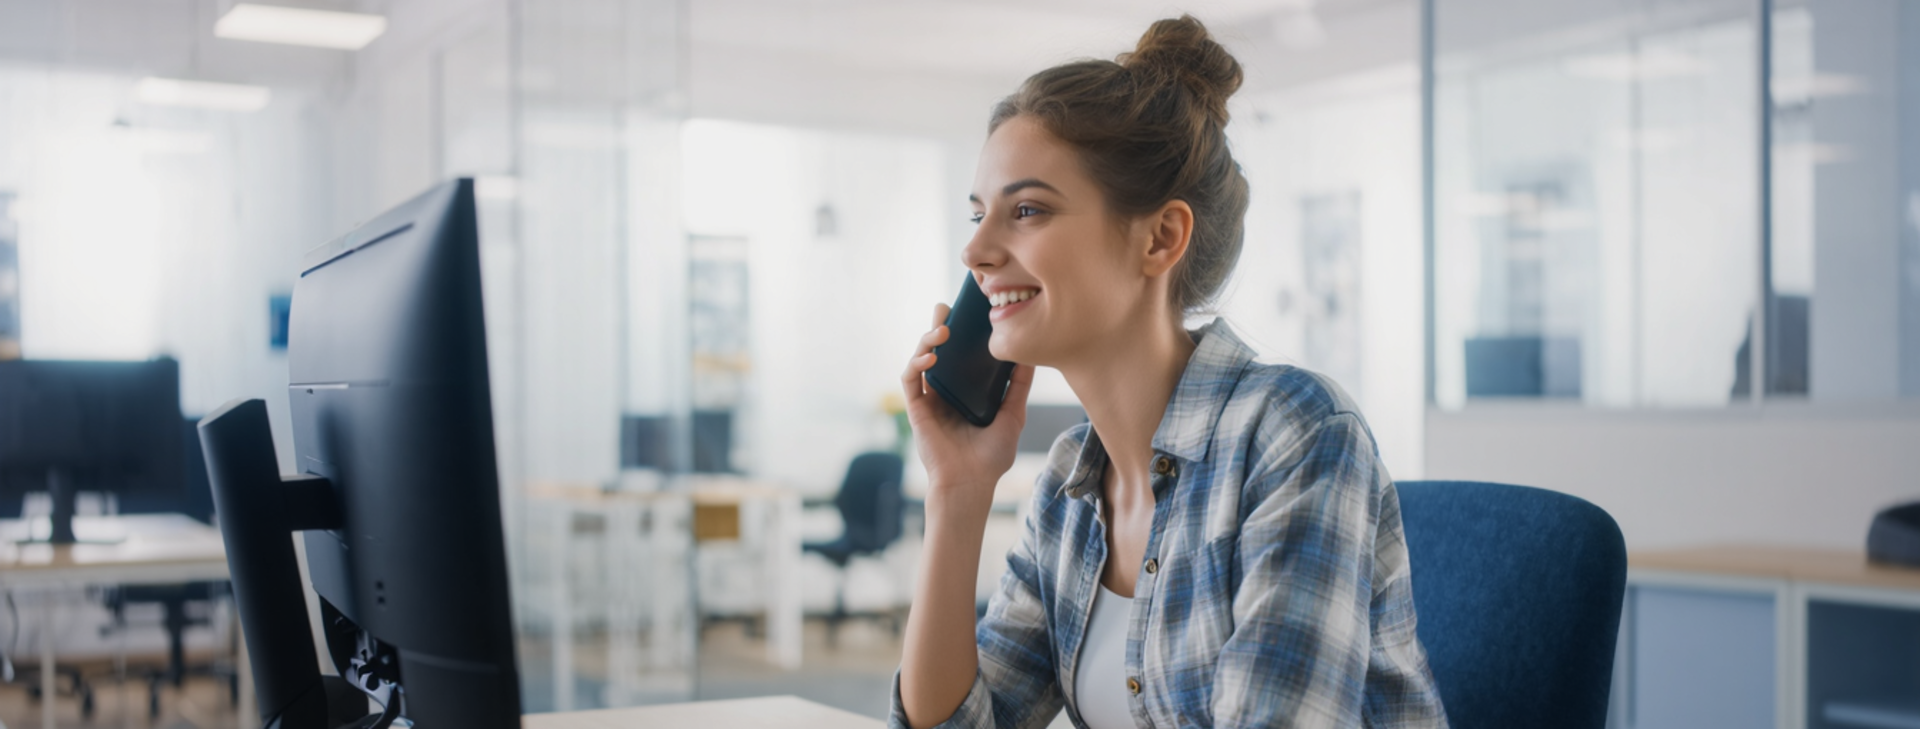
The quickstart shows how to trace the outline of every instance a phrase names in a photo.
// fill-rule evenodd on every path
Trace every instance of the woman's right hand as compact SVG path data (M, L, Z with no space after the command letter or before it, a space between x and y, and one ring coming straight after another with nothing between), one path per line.
M906 408L920 460L928 472L931 498L976 500L986 506L1000 477L1011 468L1026 415L1025 408L1034 373L1034 366L1016 364L1005 399L992 424L984 429L970 424L925 383L924 374L938 358L932 349L948 340L949 330L944 324L950 308L943 303L935 306L933 328L922 337L901 378Z

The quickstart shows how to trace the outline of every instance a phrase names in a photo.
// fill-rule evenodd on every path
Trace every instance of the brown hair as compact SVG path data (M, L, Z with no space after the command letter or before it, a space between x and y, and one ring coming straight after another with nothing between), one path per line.
M1106 194L1108 206L1117 217L1149 213L1173 200L1184 200L1194 211L1194 227L1186 254L1173 273L1172 302L1182 313L1202 309L1215 297L1239 258L1244 236L1244 216L1248 206L1248 185L1231 153L1223 130L1228 122L1227 99L1242 85L1242 67L1192 15L1157 21L1144 33L1133 52L1120 54L1114 61L1086 60L1064 64L1034 74L993 109L988 133L1018 115L1032 116L1050 132L1079 150L1085 169Z

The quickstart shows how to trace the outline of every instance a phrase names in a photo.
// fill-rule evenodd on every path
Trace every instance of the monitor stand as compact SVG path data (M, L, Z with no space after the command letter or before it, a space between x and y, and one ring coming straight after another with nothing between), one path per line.
M343 518L326 479L314 476L281 476L263 400L233 400L206 417L198 425L230 570L234 598L250 660L262 729L387 729L398 712L369 715L367 696L342 677L321 675L300 571L291 535L293 531L340 528Z
M72 521L75 512L78 493L70 477L61 468L48 471L48 491L51 503L51 511L50 518L51 530L47 541L55 544L71 544L76 542Z
M47 519L51 527L43 538L37 526L38 519L25 519L26 535L15 543L22 544L51 544L55 545L90 544L115 544L125 541L125 534L109 534L91 533L84 539L77 537L74 527L78 490L71 475L65 469L55 468L47 472L47 492L52 506Z

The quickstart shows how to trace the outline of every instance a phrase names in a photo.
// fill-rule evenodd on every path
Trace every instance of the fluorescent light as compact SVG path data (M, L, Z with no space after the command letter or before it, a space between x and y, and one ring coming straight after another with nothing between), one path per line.
M377 15L238 3L215 23L215 36L222 38L346 50L359 50L385 32L387 24L385 16Z
M270 88L257 86L148 77L138 81L135 88L136 100L147 104L196 108L223 111L252 112L264 108L272 98Z

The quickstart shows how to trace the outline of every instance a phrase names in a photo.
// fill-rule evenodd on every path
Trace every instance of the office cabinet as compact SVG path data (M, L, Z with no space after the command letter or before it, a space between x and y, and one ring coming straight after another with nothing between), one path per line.
M1769 727L1780 729L1920 729L1920 571L1869 564L1861 552L1756 546L1734 546L1633 554L1623 615L1609 726L1618 729L1691 729Z

